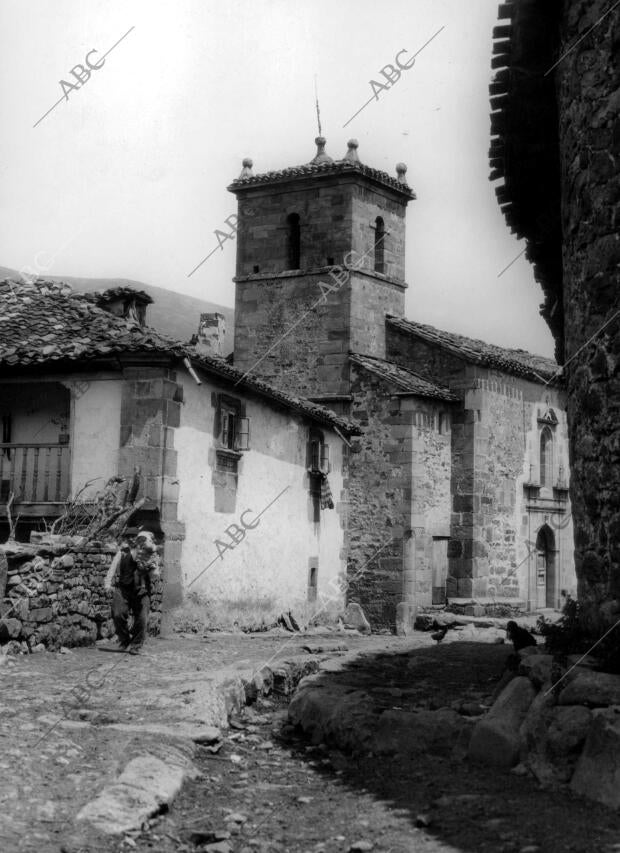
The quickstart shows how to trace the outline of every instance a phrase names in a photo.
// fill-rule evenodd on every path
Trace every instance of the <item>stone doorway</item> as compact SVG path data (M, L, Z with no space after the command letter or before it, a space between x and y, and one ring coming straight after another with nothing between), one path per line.
M557 608L559 601L556 566L555 537L551 528L545 523L538 532L536 542L536 609Z

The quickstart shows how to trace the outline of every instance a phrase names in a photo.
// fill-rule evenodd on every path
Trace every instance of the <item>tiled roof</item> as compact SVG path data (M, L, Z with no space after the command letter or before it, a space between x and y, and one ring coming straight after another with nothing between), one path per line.
M457 401L458 397L448 388L429 382L412 371L392 362L372 356L351 353L350 358L354 363L358 364L379 376L388 382L400 388L402 392L418 396L449 401Z
M142 327L135 321L112 315L81 294L75 294L67 284L39 280L32 283L6 280L0 283L0 366L10 366L91 359L105 357L112 353L144 351L153 352L181 352L182 346L148 327Z
M228 186L228 190L233 192L246 187L275 182L285 181L300 177L305 177L351 173L356 172L393 189L411 199L416 199L414 191L407 185L383 171L374 169L359 162L352 162L343 159L327 163L315 164L311 163L236 179Z
M557 359L564 359L564 327L562 288L563 277L561 207L560 199L561 179L560 146L558 142L557 77L552 71L559 55L563 4L549 0L506 0L498 8L500 24L494 27L491 66L495 72L489 87L491 109L490 180L497 181L495 193L508 225L518 238L526 238L526 257L533 265L534 276L541 286L546 298L540 310L555 338Z
M84 294L84 298L94 301L99 305L103 305L111 301L125 297L132 297L138 301L147 304L152 304L153 300L151 296L144 291L128 286L117 286L108 288L104 291L94 291Z
M313 419L352 435L360 432L358 427L324 407L285 393L231 365L223 358L198 354L193 348L182 344L132 320L116 316L101 308L81 295L73 293L67 284L39 280L33 283L5 280L0 283L0 374L21 367L48 366L52 369L73 362L81 365L116 354L127 353L160 354L179 359L189 358L194 365L213 375L220 377Z
M553 360L518 349L508 349L457 334L440 330L434 327L391 316L387 316L387 322L404 333L416 335L430 343L448 350L466 361L512 374L535 381L545 382L557 374L560 368Z

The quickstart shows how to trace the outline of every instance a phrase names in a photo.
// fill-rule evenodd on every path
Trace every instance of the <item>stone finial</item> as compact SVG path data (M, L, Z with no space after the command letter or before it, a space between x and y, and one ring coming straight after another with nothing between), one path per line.
M406 177L407 167L405 163L400 162L396 164L397 181L403 184L408 185Z
M346 155L345 154L344 160L349 162L356 163L360 162L357 151L359 144L357 139L350 139L347 144L348 148Z
M239 179L249 178L254 176L252 170L253 162L251 158L244 158L242 162L243 167L241 172L239 176Z
M310 164L319 165L325 163L333 163L333 159L325 152L326 140L323 136L319 136L315 138L315 143L317 146L317 154L310 162Z

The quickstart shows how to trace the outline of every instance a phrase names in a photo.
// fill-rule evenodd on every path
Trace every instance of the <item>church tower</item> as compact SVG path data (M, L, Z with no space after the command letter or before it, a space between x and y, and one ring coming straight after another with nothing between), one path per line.
M254 175L250 158L244 160L241 174L228 188L238 199L234 366L294 394L324 401L340 410L339 401L349 393L349 352L385 357L385 314L404 316L405 215L407 203L416 197L406 182L406 165L396 165L396 178L361 163L356 140L350 140L345 158L335 161L325 152L325 138L316 138L317 155L306 165Z

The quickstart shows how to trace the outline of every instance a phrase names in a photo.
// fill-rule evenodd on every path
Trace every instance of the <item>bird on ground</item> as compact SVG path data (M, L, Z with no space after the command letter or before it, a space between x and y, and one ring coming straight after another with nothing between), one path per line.
M439 643L443 640L447 633L449 627L445 626L437 631L431 634L431 639ZM433 627L440 627L436 623Z

